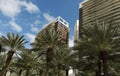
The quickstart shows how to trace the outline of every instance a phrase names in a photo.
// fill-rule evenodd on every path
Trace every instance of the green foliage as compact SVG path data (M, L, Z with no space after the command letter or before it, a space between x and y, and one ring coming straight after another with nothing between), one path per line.
M33 51L34 49L37 53L38 51L39 57L41 57L45 63L44 65L46 69L48 66L47 67L48 63L50 65L49 69L50 67L49 72L50 70L49 75L51 76L56 75L58 71L58 66L58 65L62 65L59 67L63 67L64 66L66 70L66 67L69 68L69 65L64 61L68 61L67 56L69 56L70 53L65 49L68 49L68 45L63 41L65 40L62 40L59 36L59 32L51 29L50 30L48 29L44 29L42 32L38 33L38 34L35 40L35 43L31 44L33 45ZM60 69L63 70L63 68ZM55 70L56 68L57 70Z
M6 51L8 51L6 60L2 68L1 75L2 76L4 76L5 75L10 63L15 52L24 48L24 44L28 42L26 40L25 42L24 36L19 36L17 33L16 36L13 32L12 34L8 33L7 36L4 36L0 37L0 42L2 46L2 48L5 48ZM3 50L4 49L2 49L2 50Z
M24 36L19 36L19 34L16 34L16 36L13 32L12 34L8 33L7 36L8 37L3 36L0 38L1 42L1 46L2 45L5 47L10 48L8 49L14 51L19 50L25 46L23 45L27 43L27 41L25 41Z
M98 64L99 59L102 60L106 58L107 58L107 62L109 59L109 55L113 53L118 52L120 49L120 38L119 34L120 34L119 26L112 23L98 22L97 20L94 24L90 24L87 26L83 26L82 31L83 34L82 34L81 38L77 41L75 41L77 46L73 48L80 51L78 51L79 55L79 64L77 65L81 66L79 67L80 71L84 71L85 73L88 72L87 70L89 70L90 73L92 69L95 73L96 72ZM110 65L105 65L105 66L109 66ZM84 67L80 67L82 66L84 66ZM104 65L103 67L104 69Z
M83 34L82 34L81 38L77 41L75 41L76 45L76 46L72 48L75 50L73 50L67 46L69 45L65 43L64 40L59 37L59 32L55 30L44 29L42 32L38 33L37 38L36 36L35 41L36 42L32 43L33 48L31 49L25 49L24 44L27 43L24 38L24 36L20 36L17 34L11 33L13 34L8 33L7 36L4 36L0 37L0 67L1 69L4 64L5 66L5 61L12 51L12 53L16 53L16 51L21 51L18 56L13 56L8 68L7 67L7 71L10 71L11 75L12 76L24 76L28 74L30 76L45 76L46 74L46 67L49 67L46 65L49 61L50 64L49 69L49 76L66 76L67 72L71 66L74 69L79 69L79 71L78 76L95 76L99 68L98 67L99 60L101 61L102 65L104 64L103 63L102 58L103 60L105 54L100 55L101 51L103 53L107 52L106 57L107 61L109 62L107 65L108 72L109 76L119 76L120 74L120 38L119 34L120 34L119 26L117 25L107 23L103 22L102 23L96 22L95 24L91 24L87 26L83 26L82 30L81 30ZM102 67L102 73L103 71L103 66Z

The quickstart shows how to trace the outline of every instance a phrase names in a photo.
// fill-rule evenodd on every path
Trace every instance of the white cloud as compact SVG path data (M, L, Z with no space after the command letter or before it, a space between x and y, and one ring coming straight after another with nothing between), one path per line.
M35 13L39 11L39 9L36 5L31 2L26 2L26 0L0 0L0 10L2 13L3 14L6 16L10 17L11 18L15 17L16 16L21 12L23 7L25 7L28 12L30 13L34 13L35 11Z
M31 43L34 42L35 37L36 36L30 33L25 33L25 37L26 35L27 37Z
M36 32L40 31L38 29L38 28L33 25L31 27L31 31Z
M30 13L34 13L35 11L35 13L39 12L39 8L34 4L31 2L27 2L29 3L25 2L23 5L25 6L27 11Z
M74 35L73 37L69 39L69 47L73 47L74 45Z
M47 13L44 13L43 15L46 20L48 21L52 21L56 18L52 16Z
M2 23L2 20L0 20L0 23Z
M12 20L12 21L9 22L12 29L18 32L21 32L22 31L22 27L19 25L15 23L16 22Z
M0 38L3 34L2 31L1 33L0 31Z
M0 10L5 16L12 17L16 16L17 14L21 12L21 10L20 1L18 0L0 0Z
M34 23L36 26L40 24L41 22L38 18Z

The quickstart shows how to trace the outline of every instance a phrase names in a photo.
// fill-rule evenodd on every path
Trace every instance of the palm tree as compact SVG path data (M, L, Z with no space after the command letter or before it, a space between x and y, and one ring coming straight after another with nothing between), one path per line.
M77 46L74 46L73 49L75 51L74 55L75 53L75 58L74 56L75 60L74 62L76 62L75 66L74 66L77 70L78 68L78 73L75 75L80 76L90 76L87 74L90 74L91 72L92 76L95 76L95 73L97 69L96 65L97 65L98 58L97 55L98 57L97 51L92 52L88 50L84 49L81 49L81 46L80 48L78 44ZM78 50L79 48L79 52Z
M38 62L38 61L36 57L36 53L32 51L29 49L24 49L24 52L21 53L19 58L18 58L14 64L15 66L19 68L19 70L18 75L21 76L23 70L24 71L25 69L26 73L25 76L29 76L30 74L30 72L34 67L36 70L35 66L36 68L38 64L41 64L39 63Z
M117 52L109 54L109 68L110 68L109 72L110 74L108 75L115 76L119 76L120 74L120 51L118 52Z
M46 66L46 75L44 76L49 76L49 72L51 64L52 56L54 55L52 55L55 49L59 48L59 46L62 46L62 42L59 36L59 32L51 29L50 30L46 29L47 30L43 30L43 32L39 34L38 35L36 39L35 43L32 44L35 45L35 48L39 48L40 50L44 49L42 50L46 50L46 63L47 61Z
M98 71L101 72L102 69L101 68L102 64L103 66L103 70L104 76L108 76L108 53L110 52L114 52L117 48L118 50L118 48L120 44L120 40L118 28L119 28L118 25L112 24L113 23L108 23L102 22L104 23L96 22L97 23L93 24L83 27L82 32L83 30L83 34L79 41L76 43L78 43L78 47L82 49L85 49L91 51L91 52L96 51L98 52L98 59L99 57L98 64L99 62L98 69L99 67ZM99 73L100 75L97 76L101 76L101 74L102 73Z
M61 75L61 71L64 70L66 71L66 68L68 70L70 65L73 60L72 61L72 57L70 53L71 52L68 47L67 45L65 46L59 47L59 49L54 55L54 57L52 63L54 63L54 67L55 65L57 69L57 76L60 76ZM63 69L63 67L64 67L64 68ZM67 74L67 73L66 72L66 74Z
M5 54L0 54L0 74L1 72L2 69L1 69L5 62L6 56L8 56L4 53Z
M3 67L2 66L2 71L0 75L3 76L5 76L5 72L6 72L11 60L14 53L18 50L22 49L23 48L25 43L27 43L24 38L24 36L19 36L17 33L16 36L13 32L11 36L9 32L7 35L7 37L3 36L0 38L1 40L2 47L3 46L9 49L8 53L7 54L7 58L5 63Z

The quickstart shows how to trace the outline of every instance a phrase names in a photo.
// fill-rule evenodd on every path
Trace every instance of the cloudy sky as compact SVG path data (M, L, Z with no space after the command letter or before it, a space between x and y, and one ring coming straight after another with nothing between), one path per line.
M6 35L8 32L13 33L11 32L18 33L21 35L25 35L26 41L27 39L30 43L33 42L36 35L47 23L53 20L57 17L60 16L66 20L67 21L68 21L70 28L70 40L69 38L70 46L74 45L73 44L74 28L75 23L78 18L79 4L79 3L84 0L0 0L0 36L2 35ZM29 47L31 46L27 45L25 46Z

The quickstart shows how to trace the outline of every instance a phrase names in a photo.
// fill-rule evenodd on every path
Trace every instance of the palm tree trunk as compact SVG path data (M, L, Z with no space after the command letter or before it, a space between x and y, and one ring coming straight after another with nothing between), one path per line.
M0 76L7 76L4 74L6 74L8 66L9 66L11 60L14 53L14 51L9 51L8 54L7 59L4 66L2 67L2 71Z
M61 66L58 65L58 76L60 76L61 70Z
M100 51L99 55L98 64L97 62L98 70L96 72L96 76L101 76L102 70L102 60L101 62L102 58L102 52Z
M46 69L46 75L44 76L49 76L50 65L51 61L51 55L52 49L50 48L48 48L46 55L46 62L47 60Z
M39 76L42 76L43 72L44 71L40 69L39 74Z
M68 69L66 69L66 76L68 76Z
M101 72L102 64L100 59L99 58L97 65L98 65L98 69L96 71L96 76L101 76Z
M4 74L4 76L6 76L7 72L7 69Z
M21 76L22 72L22 69L20 69L18 75L19 76Z
M107 63L107 51L104 51L103 54L103 70L104 76L108 76Z
M58 69L58 76L60 76L60 71L62 70Z
M50 62L47 61L46 70L46 75L44 76L49 76L49 72L50 66Z
M26 76L29 76L29 69L27 69L26 72Z
M2 47L0 43L0 52L2 52Z

